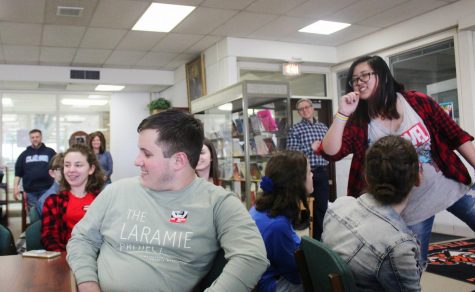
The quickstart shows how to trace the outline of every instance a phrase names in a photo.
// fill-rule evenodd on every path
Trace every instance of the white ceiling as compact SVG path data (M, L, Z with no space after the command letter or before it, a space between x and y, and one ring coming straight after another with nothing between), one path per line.
M194 11L169 33L131 31L132 27L152 1L148 0L0 0L0 64L16 64L81 67L149 69L172 70L193 59L201 52L227 36L320 45L337 46L384 28L451 3L458 0L165 0L160 2L198 6ZM353 24L349 28L328 36L300 33L299 29L320 19L334 21L347 22ZM82 16L78 17L56 16L57 6L79 6L84 8Z

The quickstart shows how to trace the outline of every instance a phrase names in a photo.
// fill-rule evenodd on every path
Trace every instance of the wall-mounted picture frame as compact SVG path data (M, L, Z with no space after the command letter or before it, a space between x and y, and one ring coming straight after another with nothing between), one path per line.
M206 95L205 67L204 54L200 54L199 57L186 64L185 69L186 67L186 79L188 99L189 105L191 109L191 101L192 101L202 96Z

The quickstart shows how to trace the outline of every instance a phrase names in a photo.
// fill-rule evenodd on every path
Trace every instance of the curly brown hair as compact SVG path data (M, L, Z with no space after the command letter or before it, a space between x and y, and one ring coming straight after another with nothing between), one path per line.
M256 200L255 206L257 211L266 211L271 216L283 215L287 217L295 224L299 219L300 211L300 203L302 202L307 210L309 210L307 200L306 182L308 161L305 155L301 152L290 150L283 150L274 153L267 163L265 170L265 175L271 179L273 184L273 190L268 192L264 191Z
M98 162L96 156L88 146L83 144L73 144L64 154L64 158L68 154L73 152L77 152L85 156L88 163L90 167L94 166L95 168L94 172L90 175L89 175L85 190L90 193L97 195L102 189L105 183L104 179L104 175ZM72 190L70 185L65 178L64 172L64 168L63 166L62 171L62 176L60 184L61 186L61 190Z

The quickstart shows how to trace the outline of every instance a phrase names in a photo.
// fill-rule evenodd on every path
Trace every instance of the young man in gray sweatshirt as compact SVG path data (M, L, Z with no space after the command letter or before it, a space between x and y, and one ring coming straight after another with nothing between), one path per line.
M234 194L196 177L194 169L198 161L203 142L203 128L201 122L188 113L171 110L147 117L139 124L138 153L135 163L141 170L139 177L124 179L109 185L96 199L80 222L75 227L67 247L67 260L74 273L79 291L192 291L210 269L213 261L220 248L224 250L227 263L219 277L213 283L207 291L249 291L255 286L268 265L264 244L255 224L242 204Z

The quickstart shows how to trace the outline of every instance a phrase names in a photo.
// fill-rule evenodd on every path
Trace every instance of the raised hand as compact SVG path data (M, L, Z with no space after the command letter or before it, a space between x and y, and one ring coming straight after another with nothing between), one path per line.
M359 102L360 93L356 92L351 92L347 94L342 96L339 101L339 105L338 112L346 116L350 116L356 109Z

